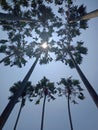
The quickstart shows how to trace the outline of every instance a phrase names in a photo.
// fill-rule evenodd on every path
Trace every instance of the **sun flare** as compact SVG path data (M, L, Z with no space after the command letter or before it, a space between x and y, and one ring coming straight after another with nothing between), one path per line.
M43 49L46 49L48 46L49 45L45 42L41 45Z

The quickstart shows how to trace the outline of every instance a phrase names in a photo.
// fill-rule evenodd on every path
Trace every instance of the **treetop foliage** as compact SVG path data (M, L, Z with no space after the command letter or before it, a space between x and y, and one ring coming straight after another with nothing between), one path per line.
M29 100L32 101L32 94L34 97L34 90L33 86L29 80L26 84L25 89L22 94L19 98L17 102L21 101L22 97L23 98L25 99L27 96ZM14 84L11 88L10 86L9 92L10 91L12 95L8 98L10 100L16 95L20 88L21 86L22 88L21 84L22 86L22 82L20 81L19 81L15 83Z
M17 102L21 101L22 98L26 99L27 96L29 100L29 101L33 101L35 97L35 104L39 104L41 99L45 97L46 96L48 101L52 100L56 100L55 99L54 95L58 94L58 96L66 95L64 96L68 97L68 93L70 94L70 98L71 102L75 104L76 102L77 104L76 98L80 98L78 99L82 100L86 97L84 97L82 86L81 88L79 80L73 79L72 80L72 76L68 78L64 79L66 78L61 78L61 80L55 84L48 79L44 76L36 85L32 85L32 84L29 80L27 83L25 87L25 89L22 94L19 98ZM22 84L21 85L21 81L16 82L18 83L14 83L14 85L8 90L12 93L11 96L7 99L11 100L19 90ZM56 86L61 86L59 87Z
M59 92L59 96L65 95L68 99L68 94L69 96L69 97L72 103L77 104L78 102L77 103L77 98L80 98L78 99L83 100L85 98L83 93L83 89L81 88L79 80L73 79L71 78L73 77L70 77L66 79L65 78L61 78L60 83L59 81L58 85L62 86L58 88Z
M67 45L67 41L70 40L70 42L72 42L74 37L79 36L81 33L81 29L86 29L87 27L87 21L73 22L75 23L69 24L69 21L68 23L69 18L66 13L66 11L72 10L74 11L70 12L70 18L73 14L75 18L77 14L79 18L80 16L86 13L86 8L84 5L78 6L74 5L72 0L32 0L28 1L26 0L20 1L22 0L14 1L16 0L7 1L9 0L5 0L0 2L2 10L6 12L6 13L19 18L28 18L32 20L32 22L30 22L10 21L6 20L2 21L1 19L0 23L3 31L7 32L9 38L5 39L1 39L0 42L0 53L4 54L5 55L4 59L0 61L0 63L4 62L5 65L9 65L11 66L16 65L19 67L23 67L21 66L25 65L28 60L28 58L37 57L38 54L40 49L40 44L44 43L42 42L47 42L50 47L47 51L43 51L43 53L40 58L40 64L45 64L51 62L53 59L50 54L51 53L58 54L56 55L61 55L60 52L65 55L65 46ZM81 53L81 51L77 53L79 54L74 54L76 60L78 56L78 58L77 63L81 64L82 58L81 56L80 56L83 51ZM87 50L84 46L84 54L86 54ZM62 49L60 44L57 43L62 42L62 45L64 44L64 47L63 45ZM59 61L57 59L62 60L62 56L61 58L56 58L56 62L57 61ZM68 59L67 63L70 64L71 61ZM73 48L77 49L79 48L75 47ZM65 62L67 58L66 56L65 60ZM81 11L82 9L82 13L81 15Z
M22 94L19 98L17 102L21 101L22 97L23 98L27 99L25 98L28 97L29 101L33 101L34 98L37 98L35 104L38 104L43 97L46 96L49 102L51 99L53 100L56 98L52 95L56 94L57 91L55 86L53 82L49 82L51 81L44 76L36 85L32 85L32 84L29 80L27 83L25 87L25 89ZM11 93L11 95L8 99L10 100L16 95L20 88L22 84L22 83L23 82L19 81L15 83L14 84L12 87L11 86L9 90Z

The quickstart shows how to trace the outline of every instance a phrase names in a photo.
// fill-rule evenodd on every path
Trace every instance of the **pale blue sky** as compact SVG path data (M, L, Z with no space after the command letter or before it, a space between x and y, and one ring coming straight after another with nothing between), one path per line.
M98 52L98 18L95 18L88 21L89 28L87 30L83 31L81 37L77 37L76 41L77 40L79 39L85 42L85 46L87 46L88 50L88 55L84 57L83 62L81 66L81 68L92 85L97 92L98 94L98 56L97 58ZM98 130L98 110L92 100L85 87L82 83L82 80L81 82L82 85L85 90L85 94L86 98L84 101L80 101L79 105L71 105L71 109L73 120L74 130ZM70 130L68 116L67 107L67 103L65 97L61 97L63 98L58 98L54 101L49 103L48 102L46 106L45 121L44 130ZM29 68L32 64L32 60L29 61L27 65L24 68L20 69L16 68L18 67L6 67L2 64L0 64L0 82L1 86L0 97L0 113L2 112L6 105L7 105L8 101L7 99L10 94L9 91L9 87L15 82L23 79ZM52 63L48 64L50 65L45 65L41 66L37 65L30 79L32 83L36 83L38 80L42 79L44 75L52 81L58 81L62 77L67 77L71 75L72 75L76 78L80 78L79 77L76 71L69 68L60 62ZM42 102L41 105L36 106L32 103L29 103L27 100L27 105L23 108L17 129L18 130L40 130L40 122L41 116ZM16 117L19 108L19 104L18 103L15 107L15 108L11 114L3 130L12 130ZM94 10L98 8L98 0L75 0L80 4L84 3L84 5L87 5L87 12Z

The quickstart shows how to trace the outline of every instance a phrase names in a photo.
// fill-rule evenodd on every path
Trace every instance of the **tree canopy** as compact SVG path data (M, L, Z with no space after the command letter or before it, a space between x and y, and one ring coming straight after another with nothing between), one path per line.
M71 9L75 8L73 12L74 13L73 15L78 12L78 15L82 15L80 9L84 10L85 13L86 11L86 7L85 9L84 5L78 6L74 6L72 1L57 0L51 1L53 0L46 0L28 1L24 0L21 2L20 0L18 1L14 1L10 2L6 0L2 1L1 0L1 5L2 11L3 11L7 14L20 18L28 18L32 20L32 22L23 22L12 20L1 20L0 23L2 27L2 29L6 34L6 31L8 36L6 40L1 38L0 43L0 53L4 54L4 59L0 59L0 63L4 62L5 65L9 65L11 66L16 65L19 67L23 67L21 66L25 65L29 58L36 57L39 50L40 50L40 46L43 42L47 42L50 46L47 52L43 53L41 57L40 62L41 64L46 63L44 64L51 62L53 59L50 54L50 53L59 54L61 50L61 46L66 45L66 40L70 37L72 42L72 37L73 38L80 35L81 34L80 30L82 29L86 29L87 27L87 22L85 21L76 22L72 24L68 24L68 16L66 15L66 11L68 11L70 7ZM70 35L69 37L68 35L69 27L70 26ZM79 53L74 55L77 60L77 55L80 55ZM85 55L87 52L87 50L84 46L85 52L86 50ZM68 59L67 63L69 63L71 61ZM79 64L81 63L81 55L80 59ZM56 37L57 35L58 39ZM57 48L58 52L56 50ZM63 47L62 50L64 49Z
M57 90L53 82L51 82L45 77L32 89L30 87L32 83L28 82L31 75L38 60L40 64L47 64L52 61L60 61L71 68L77 68L75 62L77 66L81 64L83 60L83 56L87 54L88 49L84 46L84 42L82 40L78 41L75 41L75 38L81 35L81 31L88 28L87 20L76 21L71 23L70 21L72 21L83 16L87 13L86 8L83 4L79 6L74 4L73 0L33 0L29 1L25 0L21 1L21 0L16 1L14 0L9 1L7 0L3 0L0 4L1 4L0 23L1 28L7 35L6 39L0 38L0 52L3 57L0 61L0 63L4 63L5 66L9 65L12 66L24 67L29 60L30 59L36 59L33 65L32 71L30 73L31 67L26 76L29 74L28 78L24 78L23 82L19 82L15 84L10 90L13 94L10 98L10 102L8 105L12 103L10 111L10 113L15 104L14 102L14 95L16 96L15 99L17 101L22 97L28 95L31 101L33 96L35 97L39 97L35 104L39 104L42 97L48 98L48 102L51 99L55 100L54 94L56 94ZM77 80L71 80L71 78L66 79L62 78L58 85L65 85L65 91L66 91L65 95L68 99L68 93L71 100L71 96L78 96L79 99L84 99L83 90L80 86L80 82ZM47 44L47 49L42 46L43 42ZM85 86L89 86L89 91L91 86L86 84L87 80L85 80ZM2 128L7 119L5 119L0 128ZM73 103L76 103L76 100L72 100ZM21 85L24 89L19 89ZM61 94L62 90L63 89L59 89ZM97 100L98 96L95 96ZM6 117L8 118L8 113ZM18 95L17 93L20 91ZM83 73L82 76L83 78ZM12 102L11 101L12 98Z

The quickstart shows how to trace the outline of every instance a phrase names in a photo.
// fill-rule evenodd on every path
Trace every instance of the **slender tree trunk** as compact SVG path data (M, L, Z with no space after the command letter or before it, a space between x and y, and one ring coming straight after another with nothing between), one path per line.
M43 130L44 118L45 108L46 96L47 95L45 95L43 103L42 113L41 124L41 130Z
M4 62L6 60L15 54L16 53L13 53L5 57L1 60L0 59L0 63Z
M93 18L98 17L98 9L97 9L93 11L89 13L88 13L85 15L72 21L69 21L69 23L71 23L83 20L87 20Z
M28 18L23 18L19 17L9 14L0 13L0 21L5 21L3 20L10 21L15 21L26 22L30 22L34 23L37 22Z
M85 76L76 62L73 57L72 54L68 48L67 51L76 69L78 73L84 84L92 98L98 108L98 95L89 82Z
M16 129L19 119L21 113L22 107L22 101L21 104L18 115L15 123L14 128L13 130L17 130Z
M21 86L19 90L9 102L6 107L2 113L0 117L0 130L2 129L6 122L12 111L14 107L17 102L18 99L22 94L25 88L25 86L31 75L38 61L39 57L37 57L34 63L29 70L22 82Z
M23 98L21 102L20 108L18 114L14 127L14 130L16 130L17 125L19 120L22 109L24 105L25 99Z
M71 130L73 130L72 117L71 117L70 104L70 94L68 92L68 112L70 125Z

